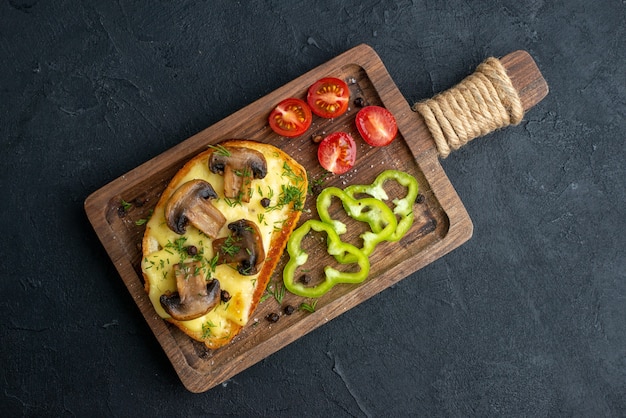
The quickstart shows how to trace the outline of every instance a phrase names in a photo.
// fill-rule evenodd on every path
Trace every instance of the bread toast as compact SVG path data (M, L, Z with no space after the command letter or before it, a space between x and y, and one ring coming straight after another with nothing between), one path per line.
M233 339L249 321L263 294L289 238L301 215L308 188L306 171L302 166L283 151L271 145L248 140L227 140L203 152L190 160L177 172L163 192L146 227L142 243L142 270L145 281L145 289L158 315L176 326L192 338L203 343L210 349L222 347ZM162 298L177 297L176 303L180 303L179 290L187 277L180 277L182 266L193 266L195 270L190 276L203 275L208 283L218 279L221 292L220 300L205 313L188 320L175 319L167 310ZM217 265L218 259L234 261L228 257L219 257L219 251L212 248L214 240L223 243L232 237L234 229L231 224L243 220L254 223L262 244L263 260L255 259L252 272L232 263ZM251 150L265 157L266 173L250 173L239 187L243 194L224 196L227 175L222 163L216 162L220 155L235 153L242 150ZM172 197L193 182L202 182L212 210L216 209L224 217L214 216L208 220L190 216L172 220ZM209 191L204 182L212 186L213 194ZM188 206L194 203L185 202L177 206ZM209 222L209 231L201 226ZM236 175L247 175L239 170ZM202 205L209 205L201 199ZM215 285L210 290L215 293Z

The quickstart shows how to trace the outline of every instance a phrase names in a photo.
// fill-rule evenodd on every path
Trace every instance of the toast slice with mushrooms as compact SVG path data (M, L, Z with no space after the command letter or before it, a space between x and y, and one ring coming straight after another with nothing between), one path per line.
M158 315L175 325L192 338L202 342L210 349L222 347L233 339L249 321L263 294L284 249L288 238L299 220L306 196L308 184L305 169L282 150L270 145L247 140L228 140L210 148L190 160L174 176L162 194L147 225L142 244L142 270L145 281L145 289Z

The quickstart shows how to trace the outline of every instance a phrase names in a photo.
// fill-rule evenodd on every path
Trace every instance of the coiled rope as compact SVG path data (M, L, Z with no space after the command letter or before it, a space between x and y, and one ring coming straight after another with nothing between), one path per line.
M475 138L504 127L519 124L524 116L524 111L518 92L514 87L504 67L498 59L492 57L487 59L477 67L476 71L451 89L441 93L430 99L414 104L413 110L419 112L424 119L435 141L440 156L445 159L451 151L459 148Z

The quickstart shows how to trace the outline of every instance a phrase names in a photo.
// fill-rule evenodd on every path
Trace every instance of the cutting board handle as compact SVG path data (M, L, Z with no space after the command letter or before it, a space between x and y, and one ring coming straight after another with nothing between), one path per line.
M451 89L438 94L432 98L414 104L413 109L422 117L436 144L439 155L444 159L450 152L459 148L471 140L507 126L520 124L525 112L544 98L548 92L548 86L532 57L525 51L519 50L511 53L500 59L490 57L478 66L476 71Z

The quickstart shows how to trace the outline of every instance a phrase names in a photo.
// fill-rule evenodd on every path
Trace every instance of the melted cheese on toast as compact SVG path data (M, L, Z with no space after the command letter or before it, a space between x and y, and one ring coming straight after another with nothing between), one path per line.
M243 147L257 150L263 154L267 163L267 173L264 179L252 179L251 196L249 203L223 197L224 177L210 171L208 162L213 152L220 152L220 147L213 147L190 160L173 178L163 193L147 225L142 244L143 256L141 265L145 281L145 288L157 314L178 327L189 336L204 343L211 349L219 348L232 340L247 323L264 292L289 237L300 217L307 191L307 178L305 169L283 151L270 145L246 140L229 140L219 145L231 147ZM190 224L183 235L179 235L170 229L166 222L164 209L170 196L183 184L194 179L202 179L211 184L219 196L211 202L228 219L216 238L229 236L228 224L241 219L246 219L255 223L260 231L266 257L257 274L245 276L240 274L235 266L224 264L215 266L212 239ZM164 310L160 302L161 295L178 291L173 266L180 262L200 261L206 277L219 280L222 291L227 291L231 297L227 302L222 301L206 314L192 320L180 321L173 318ZM197 253L192 256L186 249L190 246L196 247ZM265 208L260 202L269 197L270 205Z

